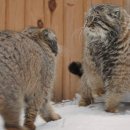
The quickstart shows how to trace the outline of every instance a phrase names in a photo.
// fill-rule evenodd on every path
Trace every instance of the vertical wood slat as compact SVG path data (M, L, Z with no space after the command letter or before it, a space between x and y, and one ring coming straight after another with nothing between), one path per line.
M71 49L70 47L71 54L70 52L71 57L70 60L72 62L73 60L77 61L81 61L83 46L82 41L83 43L82 39L83 25L84 18L84 14L83 10L84 12L83 5L83 0L77 0L76 2L74 14L75 18L74 16L74 22L73 26L74 28L74 32L71 34L73 34L72 36L73 40L72 44L70 44ZM80 85L80 79L77 77L73 77L75 76L70 75L70 89L71 97L70 97L71 99L74 98L75 94L79 89Z
M130 1L128 0L84 0L84 11L88 11L88 10L92 5L101 4L113 4L118 5L122 7L124 7L124 3L126 3L123 1Z
M55 101L61 101L63 93L62 88L63 84L62 86L63 81L62 77L63 77L62 69L63 65L63 0L56 0L56 4L57 6L54 12L51 12L48 7L48 0L45 0L45 10L44 8L45 16L45 27L51 27L56 33L58 40L59 44L58 42L59 48L59 53L57 57L57 61L56 76L56 80L55 84L54 95Z
M124 0L124 6L128 13L130 14L130 0Z
M36 24L38 19L42 19L43 21L44 17L44 8L45 4L44 6L44 0L25 0L25 26L32 25L36 26Z
M83 5L82 0L64 0L64 35L64 55L63 60L64 58L63 73L64 73L63 78L63 97L64 99L68 99L73 98L75 93L77 90L79 86L79 83L77 79L69 73L68 68L69 63L74 60L79 61L80 57L81 59L82 51L82 41L80 41L79 34L80 36L80 31L83 25Z
M21 1L17 0L13 0L13 3L12 0L6 0L6 26L5 24L6 28L7 29L16 30L20 30L24 28L24 0L19 0Z
M0 28L1 30L5 29L5 21L6 23L5 19L6 5L6 1L4 0L0 0Z
M124 4L124 0L103 0L103 3L115 4L116 5L123 6Z

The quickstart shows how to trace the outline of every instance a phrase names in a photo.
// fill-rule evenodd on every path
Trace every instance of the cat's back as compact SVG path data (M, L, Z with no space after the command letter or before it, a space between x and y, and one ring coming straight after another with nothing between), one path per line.
M36 50L41 51L37 49L39 49L39 47L35 42L35 41L30 38L29 37L25 35L20 32L10 31L1 31L0 34L0 47L1 51L5 52L7 50L9 55L10 55L16 51L18 52L16 53L21 52L21 54L23 50L25 55L25 53L26 49L28 52Z
M32 40L25 35L22 34L22 33L10 31L3 31L1 32L0 33L0 85L1 83L0 87L4 86L4 88L9 87L10 84L14 85L15 84L23 86L27 86L25 84L33 77L34 77L33 81L37 75L38 78L38 71L39 73L40 68L41 60L40 61L41 50L37 44ZM37 73L33 74L33 70L37 72ZM35 77L33 76L35 75Z

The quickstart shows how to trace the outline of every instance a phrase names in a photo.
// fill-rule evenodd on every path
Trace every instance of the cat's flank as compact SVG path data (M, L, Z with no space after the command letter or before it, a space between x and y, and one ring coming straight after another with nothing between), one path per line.
M54 32L49 29L40 29L36 27L28 27L23 32L19 32L5 31L0 32L0 113L4 120L4 126L6 130L35 130L34 122L38 113L39 113L42 118L46 121L48 121L60 119L60 116L54 112L52 107L50 103L51 93L53 88L53 84L55 77L55 73L56 57L58 50L57 40ZM21 111L24 103L25 105L25 116L24 127L19 126L19 119Z
M125 10L117 6L105 4L103 5L97 5L90 9L88 13L85 17L84 32L84 51L82 64L83 74L81 78L81 92L82 98L80 104L81 105L87 105L93 102L93 99L97 97L97 96L101 96L104 91L105 91L106 95L105 105L106 107L106 111L111 112L116 112L121 99L125 93L125 92L130 91L130 17Z

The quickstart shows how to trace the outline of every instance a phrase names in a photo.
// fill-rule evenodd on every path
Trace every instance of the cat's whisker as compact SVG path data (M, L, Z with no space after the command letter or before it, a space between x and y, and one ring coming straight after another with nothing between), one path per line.
M81 41L81 35L84 29L84 27L81 27L75 31L72 35L72 39L71 39L72 41L75 37L75 35L76 37L78 33L78 40Z
M85 27L81 27L84 28L80 31L79 36L81 42L82 40L82 38Z
M82 30L82 27L81 27L77 29L73 32L72 37L73 40L74 36Z

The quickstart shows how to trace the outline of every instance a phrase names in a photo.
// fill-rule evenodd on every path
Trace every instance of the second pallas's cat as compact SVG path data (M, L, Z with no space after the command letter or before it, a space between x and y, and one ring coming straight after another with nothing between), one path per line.
M93 102L93 99L97 97L97 96L101 96L104 91L106 92L105 104L106 106L106 111L111 112L116 112L121 99L125 93L125 92L130 91L130 36L130 17L125 10L117 6L105 4L103 5L97 5L91 9L90 9L88 13L85 17L84 32L84 52L83 57L82 66L78 64L73 62L73 66L74 67L70 66L71 71L73 71L75 64L79 71L82 70L83 72L81 79L81 92L82 98L80 102L80 105L87 105ZM77 65L79 66L78 68Z

